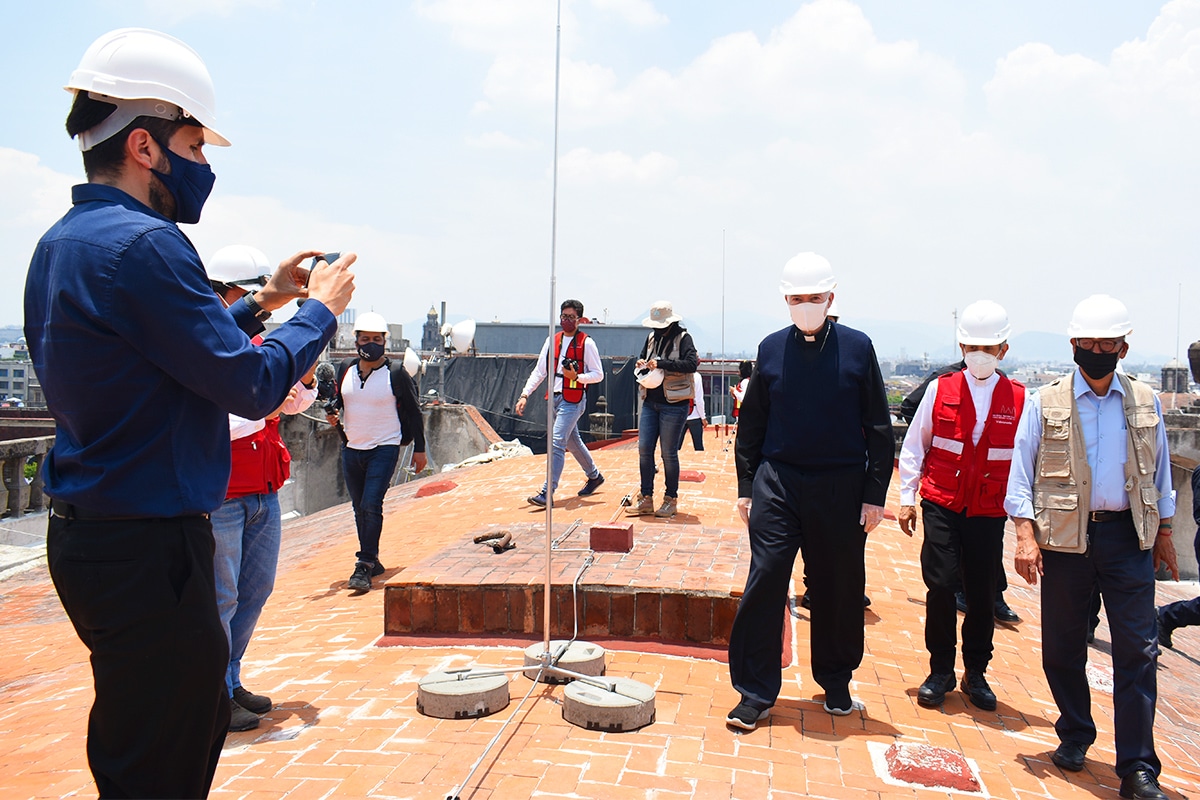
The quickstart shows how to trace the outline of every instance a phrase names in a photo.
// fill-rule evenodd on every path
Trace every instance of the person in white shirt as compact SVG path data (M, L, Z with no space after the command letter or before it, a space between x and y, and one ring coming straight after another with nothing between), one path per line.
M680 450L686 438L687 431L691 431L694 450L701 451L705 449L703 435L707 422L701 373L693 372L694 392L691 409L680 435Z
M580 497L591 495L604 483L604 478L582 440L577 424L587 408L586 386L603 381L603 371L597 346L591 337L578 328L585 309L579 300L567 299L561 305L560 323L561 331L554 336L554 355L551 357L551 337L546 339L514 409L517 416L523 416L529 396L550 374L549 366L553 357L553 379L550 387L553 391L554 425L551 441L552 455L551 461L552 485L548 488L544 482L540 491L527 499L530 504L543 507L551 502L565 463L565 453L569 450L585 473L587 481L577 493Z
M917 702L925 707L939 707L955 684L957 612L955 594L962 587L967 594L967 609L962 629L962 654L965 671L960 687L972 704L993 711L998 703L984 676L993 652L992 601L1001 567L1006 516L1003 505L1017 424L1024 404L1024 387L996 370L1008 350L1007 339L1011 329L1005 309L986 299L967 306L958 325L958 342L964 356L965 368L945 373L929 385L910 424L899 459L901 487L899 526L910 537L916 528L916 496L919 482L924 536L921 552L922 576L927 587L925 643L930 655L930 674L918 689Z

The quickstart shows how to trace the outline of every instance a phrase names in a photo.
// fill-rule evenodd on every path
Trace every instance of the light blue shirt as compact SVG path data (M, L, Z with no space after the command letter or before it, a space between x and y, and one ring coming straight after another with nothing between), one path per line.
M1123 387L1115 375L1106 396L1097 396L1077 368L1073 388L1079 420L1085 440L1087 461L1092 473L1090 510L1123 510L1130 507L1130 500L1125 488L1125 468L1128 438L1123 403ZM1042 435L1042 408L1040 392L1028 394L1026 406L1018 427L1004 508L1012 518L1034 519L1032 496L1036 459ZM1160 518L1171 518L1175 512L1175 494L1172 488L1168 444L1159 398L1155 396L1155 408L1158 413L1155 484L1161 495L1157 503Z

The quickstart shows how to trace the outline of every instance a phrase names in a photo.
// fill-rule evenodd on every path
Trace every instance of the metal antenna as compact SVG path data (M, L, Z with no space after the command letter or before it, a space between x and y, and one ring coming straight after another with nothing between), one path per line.
M543 620L544 636L543 664L550 666L551 581L553 498L552 452L555 421L553 397L553 386L558 356L556 352L549 354L547 396L546 498L545 517L545 564ZM559 130L559 99L561 52L561 0L557 0L556 9L556 32L554 106L554 132L552 178L552 220L550 264L550 284L548 338L548 350L553 348L555 329L557 320L556 303L556 255L558 150Z

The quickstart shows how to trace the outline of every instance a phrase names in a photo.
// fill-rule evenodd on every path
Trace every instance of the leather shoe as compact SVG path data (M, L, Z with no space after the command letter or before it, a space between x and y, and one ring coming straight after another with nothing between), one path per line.
M811 600L810 593L806 590L801 597L799 603L802 608L811 610Z
M259 716L243 707L230 697L230 721L228 730L231 732L240 732L250 730L258 727L260 723Z
M998 596L995 602L994 609L994 618L998 621L1008 623L1019 623L1021 619L1009 606L1002 596Z
M995 695L988 685L983 672L976 670L967 670L962 679L960 687L972 704L983 710L994 711L997 706L997 700Z
M1148 769L1138 769L1122 778L1120 790L1120 797L1135 800L1167 800L1167 796L1161 789L1155 776Z
M273 705L271 699L266 696L253 693L240 686L233 688L232 698L236 704L248 710L257 714L264 714L272 710Z
M955 676L951 673L931 673L918 689L917 698L918 704L925 707L938 707L944 702L946 693L954 688L955 682Z
M1085 756L1089 746L1071 742L1062 742L1051 756L1051 760L1054 764L1067 771L1078 772L1083 769Z

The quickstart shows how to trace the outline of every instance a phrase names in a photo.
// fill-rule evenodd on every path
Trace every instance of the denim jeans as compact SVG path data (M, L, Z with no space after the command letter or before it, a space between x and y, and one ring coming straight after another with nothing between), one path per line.
M223 629L230 644L230 658L226 676L227 689L231 695L234 688L240 686L240 664L266 601L273 590L281 541L281 515L277 493L249 495L225 501L211 516L215 544L214 571L218 609Z
M564 401L562 395L558 394L553 397L555 418L552 442L552 466L553 492L557 487L565 462L565 452L570 451L589 479L598 477L600 472L582 440L577 424L586 410L586 397L575 403ZM543 493L546 488L543 484Z
M687 402L669 403L646 400L643 404L639 420L639 445L640 491L643 496L652 497L654 489L655 455L655 443L659 444L664 468L665 494L669 497L678 497L679 469L678 450L689 409Z
M355 554L359 560L373 563L377 561L383 518L383 499L390 485L399 459L400 449L399 445L383 445L367 450L357 450L343 446L342 457L344 477L353 507L360 550Z

